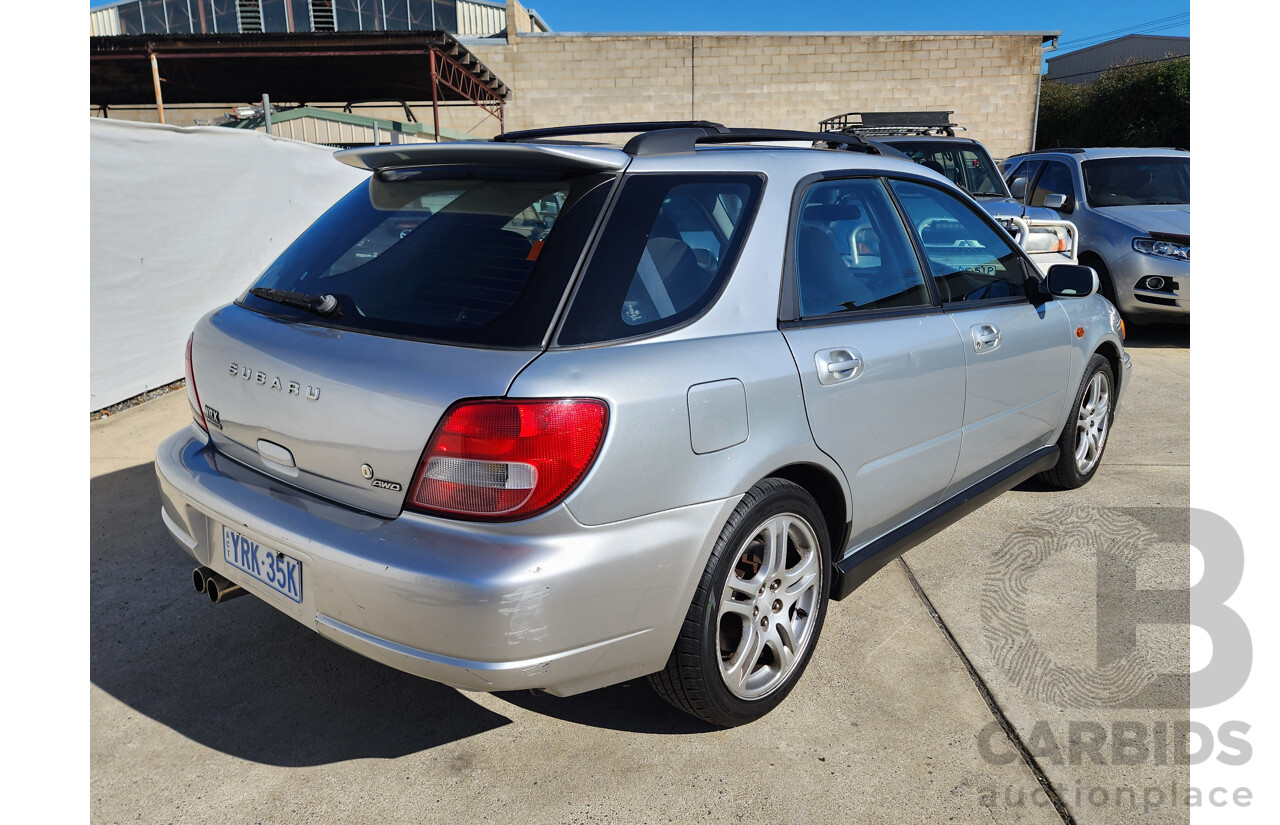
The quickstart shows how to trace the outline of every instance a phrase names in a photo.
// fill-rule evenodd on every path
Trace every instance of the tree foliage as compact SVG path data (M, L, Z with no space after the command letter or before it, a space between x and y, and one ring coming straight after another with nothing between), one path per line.
M1074 85L1051 81L1042 82L1036 148L1121 146L1128 147L1190 147L1190 58L1135 61L1109 69L1091 83Z

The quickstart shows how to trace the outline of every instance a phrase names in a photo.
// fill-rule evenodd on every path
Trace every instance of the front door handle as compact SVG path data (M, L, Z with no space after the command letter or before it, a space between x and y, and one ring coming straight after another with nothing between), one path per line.
M975 353L981 353L991 351L999 346L1001 339L1001 334L998 328L991 324L985 323L971 326L971 334Z
M861 354L857 350L850 348L836 348L817 352L814 358L820 384L825 386L843 382L857 378L863 371L863 362Z

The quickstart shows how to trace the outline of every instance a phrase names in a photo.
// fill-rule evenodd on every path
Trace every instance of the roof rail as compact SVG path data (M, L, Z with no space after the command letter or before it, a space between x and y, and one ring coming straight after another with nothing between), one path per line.
M763 141L801 141L826 144L824 148L838 148L875 154L880 154L878 148L869 144L858 136L832 133L771 129L737 128L724 128L718 131L695 129L683 129L651 132L638 135L627 143L623 150L633 155L663 154L693 151L696 144L727 144Z
M964 129L951 121L952 111L921 111L917 112L849 112L820 121L820 129L824 131L863 135L936 135L954 137L956 129Z
M691 128L709 129L725 131L725 127L721 124L708 121L655 121L653 122L624 122L552 127L509 132L493 137L494 142L519 142L558 137L565 137L583 135L632 133Z
M880 149L862 140L859 136L826 132L744 128L731 128L709 121L664 121L596 124L527 130L497 136L492 140L503 142L533 141L546 138L599 134L638 133L626 143L622 150L634 156L693 152L697 144L724 144L760 141L801 141L824 144L826 148L840 148L878 154Z

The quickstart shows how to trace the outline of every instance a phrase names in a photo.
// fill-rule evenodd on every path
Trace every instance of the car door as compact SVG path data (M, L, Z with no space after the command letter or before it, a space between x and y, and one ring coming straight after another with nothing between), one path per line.
M1032 266L985 215L955 194L924 182L896 180L890 182L919 242L945 313L963 339L966 364L966 387L963 420L963 438L958 465L947 494L953 494L999 470L1052 440L1062 419L1070 359L1068 319L1056 301L1033 304L1026 289Z
M933 506L950 481L959 455L964 402L965 347L953 323L936 303L909 236L882 179L862 178L815 181L804 190L793 218L781 328L798 366L807 416L816 444L837 462L846 475L852 495L853 527L848 546L857 547Z

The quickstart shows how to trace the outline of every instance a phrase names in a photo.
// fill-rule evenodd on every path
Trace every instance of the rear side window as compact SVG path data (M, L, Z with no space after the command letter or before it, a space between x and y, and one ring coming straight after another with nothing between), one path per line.
M309 295L332 295L338 300L338 312L323 316L247 293L240 302L251 309L320 325L442 342L501 347L540 347L583 247L605 203L610 176L566 174L559 170L434 168L383 172L362 183L327 212L276 260L253 286Z
M1025 295L1025 274L1019 254L996 230L955 196L936 188L907 181L895 180L890 182L923 245L939 296L943 303L1007 298Z
M751 221L762 185L761 177L753 175L690 176L686 175L635 175L626 180L575 296L557 341L562 345L571 346L638 336L673 327L696 316L712 302L729 274Z
M802 317L808 317L868 309L902 308L928 305L932 303L911 242L880 180L863 179L822 182L809 187L801 204L794 246L794 262Z

